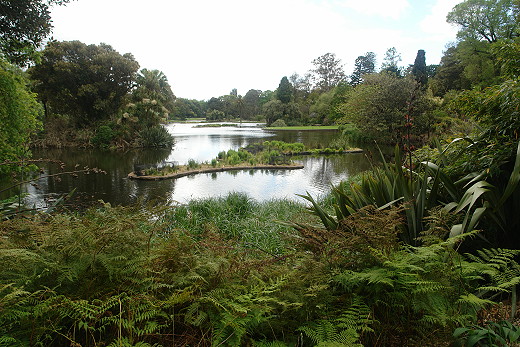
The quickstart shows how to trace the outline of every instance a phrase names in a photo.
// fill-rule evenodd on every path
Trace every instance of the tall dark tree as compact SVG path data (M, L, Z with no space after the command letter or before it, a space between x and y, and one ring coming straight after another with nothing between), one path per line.
M375 71L376 55L372 52L368 52L362 56L358 56L355 61L355 65L354 70L351 76L350 81L351 85L355 86L361 84L363 81L363 76L367 74L374 73Z
M276 92L277 99L281 101L282 103L286 104L290 102L292 98L293 92L293 87L286 76L284 76L281 80L279 84L278 88Z
M424 87L427 84L428 80L428 74L425 55L425 51L421 49L422 50L418 50L414 63L412 67L412 73L414 77L414 78L420 85Z
M259 90L251 89L244 95L243 99L243 115L245 119L252 119L256 116L260 114L261 107L260 102L260 96L262 92Z
M95 45L87 45L78 41L50 42L43 52L41 63L31 68L29 72L33 80L37 81L36 88L44 104L54 112L73 116L80 125L86 125L99 120L108 118L119 110L123 103L126 96L134 84L136 75L139 65L129 53L121 55L110 46L105 44Z
M346 78L341 60L336 58L335 54L331 53L326 53L326 54L317 58L312 61L312 64L316 67L310 72L314 73L315 87L323 91L327 91L333 88L333 87L346 80Z
M57 4L61 5L69 2L71 0L0 0L0 52L12 63L22 66L26 65L35 58L36 49L40 46L44 39L48 37L52 29L50 10L50 6Z

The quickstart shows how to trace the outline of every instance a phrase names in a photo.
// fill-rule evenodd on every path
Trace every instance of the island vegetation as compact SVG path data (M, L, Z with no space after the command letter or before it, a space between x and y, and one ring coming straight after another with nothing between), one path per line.
M318 149L308 149L301 143L288 143L281 141L264 141L260 143L251 144L243 148L236 150L221 151L217 157L208 162L199 163L191 158L186 165L177 165L167 164L160 167L151 168L135 171L129 174L128 178L134 179L153 180L171 178L178 178L195 174L239 170L278 169L290 170L293 169L303 169L302 165L294 164L290 156L296 156L316 154L331 154L358 153L363 151L360 149L345 149L341 147Z
M306 75L283 77L275 92L251 90L242 98L235 89L228 95L200 101L175 98L163 73L142 69L130 54L121 55L108 45L86 45L77 41L48 43L42 52L37 49L51 31L49 6L66 5L66 0L21 0L14 2L0 1L0 151L0 173L26 178L36 168L30 160L30 146L87 146L112 147L173 145L160 123L168 118L265 119L268 125L283 122L287 125L337 124L344 138L397 144L393 159L334 187L324 199L303 195L304 204L280 199L259 203L240 193L212 199L195 199L186 204L115 206L100 201L86 210L57 204L43 212L21 207L21 197L8 197L0 206L0 346L450 346L513 346L520 341L517 292L520 281L520 116L520 7L514 0L464 0L454 7L446 19L460 28L457 42L447 48L439 66L426 65L425 52L419 49L415 62L402 69L397 51L391 47L377 72L373 52L357 57L353 73L347 77L337 56L329 52L313 61L314 69ZM223 152L219 159L228 162L254 159L254 149ZM305 150L298 144L262 144L279 147L257 152L272 159L292 147L295 153ZM62 174L83 174L91 171L83 169ZM105 84L107 73L117 85Z

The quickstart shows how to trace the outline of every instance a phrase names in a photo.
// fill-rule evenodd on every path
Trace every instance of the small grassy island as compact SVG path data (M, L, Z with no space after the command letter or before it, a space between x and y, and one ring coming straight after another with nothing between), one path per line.
M307 148L301 143L288 143L281 141L265 141L261 143L253 144L237 150L229 150L220 152L217 157L208 162L199 163L192 159L188 161L187 165L169 165L159 168L151 168L143 170L137 170L128 174L128 178L132 179L151 180L173 179L195 174L227 171L236 170L279 169L287 170L300 169L304 167L292 162L291 157L299 155L326 154L358 153L363 151L357 148L352 149L336 148L312 149Z

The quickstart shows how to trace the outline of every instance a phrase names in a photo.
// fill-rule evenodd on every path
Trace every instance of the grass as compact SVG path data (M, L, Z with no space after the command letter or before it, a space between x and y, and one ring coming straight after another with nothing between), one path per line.
M271 130L296 130L300 131L321 130L338 130L340 126L333 125L335 126L323 126L319 125L321 126L297 126L277 127L266 127L266 129Z

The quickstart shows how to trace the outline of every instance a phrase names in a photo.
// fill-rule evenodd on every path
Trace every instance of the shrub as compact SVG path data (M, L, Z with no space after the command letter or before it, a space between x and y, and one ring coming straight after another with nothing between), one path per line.
M287 125L284 120L280 119L277 119L277 120L273 122L270 126L273 127L287 127Z
M193 159L189 159L188 162L188 168L192 169L196 169L196 168L200 167L200 164L198 163Z
M114 132L113 131L110 127L106 125L101 125L97 130L96 134L92 139L92 144L93 144L98 147L104 148L108 147L114 136Z
M152 127L146 128L139 132L140 144L144 147L151 147L158 148L162 147L167 148L171 148L174 144L174 139L172 135L161 125L157 125Z

